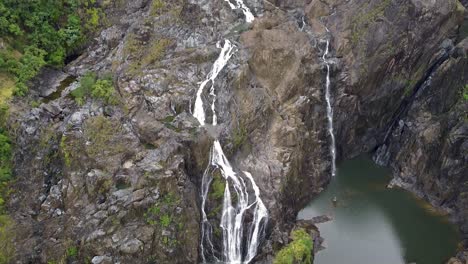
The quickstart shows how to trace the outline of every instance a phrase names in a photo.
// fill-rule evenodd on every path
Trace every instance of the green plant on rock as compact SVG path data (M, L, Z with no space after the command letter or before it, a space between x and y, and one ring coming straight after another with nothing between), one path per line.
M463 94L463 99L466 101L468 101L468 85L467 83L464 87Z
M168 214L165 214L160 217L160 226L164 228L166 228L170 225L172 221L172 217Z
M163 228L167 228L173 223L177 223L176 219L173 218L173 211L176 207L179 202L176 196L171 192L167 192L160 200L146 210L144 217L147 223L154 226L158 225Z
M85 121L84 132L86 140L92 144L86 145L86 153L92 158L96 158L101 156L112 155L118 154L124 152L126 148L124 143L120 137L122 133L122 127L121 123L117 120L110 119L100 115L101 116L92 117Z
M80 78L79 84L78 88L77 88L71 92L71 95L80 106L84 103L85 96L86 97L91 90L95 83L97 78L95 73L91 72L88 72Z
M170 206L177 202L176 199L175 195L171 192L168 192L163 198L163 203Z
M8 215L0 213L0 264L5 264L10 262L14 256L15 250L12 240L14 235L13 230L13 221Z
M161 210L160 205L156 204L148 208L147 212L144 213L144 217L147 223L151 225L156 225L157 223L155 219L160 216Z
M115 89L112 80L110 76L102 79L98 79L95 73L91 72L87 72L84 76L80 78L80 86L70 93L77 103L77 104L82 105L87 96L91 96L92 98L99 99L109 104L116 104L118 100L117 99Z
M293 241L291 242L278 252L274 260L274 264L312 264L313 257L312 259L313 242L311 236L303 229L298 229L291 232Z
M216 170L213 174L213 179L211 185L211 189L209 195L210 199L217 200L223 199L225 190L226 183L219 170Z
M164 39L159 39L153 42L148 52L144 57L142 60L142 66L146 66L159 61L164 57L166 50L172 42L170 39L168 39L162 38Z
M67 137L64 135L62 135L60 142L60 149L62 153L64 162L67 167L70 167L71 165L71 157L69 149L68 151L67 141Z
M351 27L352 31L351 40L352 44L355 46L359 43L361 39L365 38L366 33L367 35L367 30L369 26L377 21L378 18L384 16L385 9L391 5L391 0L384 0L376 5L375 7L369 10L365 7L361 8L361 13L356 15L351 23Z
M132 55L133 54L138 53L141 48L142 43L137 38L135 34L129 34L126 39L123 51L126 56Z
M152 16L156 16L161 14L162 11L165 6L165 3L161 0L153 0L153 1L151 5L150 13Z
M69 247L66 252L67 252L67 257L72 258L77 257L78 255L78 251L77 247L73 246L71 247Z
M244 125L240 124L234 131L234 133L231 140L232 142L234 152L235 151L242 147L247 140L248 138L248 133L247 129Z
M114 92L115 90L111 80L107 80L103 79L105 80L98 80L94 86L91 92L91 96L95 98L101 99L106 102L111 104L114 98Z

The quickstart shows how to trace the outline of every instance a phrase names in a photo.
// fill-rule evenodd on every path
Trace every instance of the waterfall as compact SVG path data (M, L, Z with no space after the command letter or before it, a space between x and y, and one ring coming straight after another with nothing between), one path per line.
M234 47L229 40L225 40L220 54L213 65L212 69L208 75L208 78L202 82L198 89L194 108L193 115L199 122L201 126L205 125L205 113L203 107L202 95L205 87L209 82L211 84L210 95L214 96L214 82L216 78L232 56ZM217 125L217 118L214 109L215 99L212 103L213 121L213 125ZM220 48L220 43L218 42L216 47Z
M336 146L333 125L333 109L331 104L330 85L330 65L327 59L327 56L329 52L329 40L327 39L325 51L322 57L323 62L326 64L327 71L326 78L325 97L327 106L326 109L328 121L328 131L331 139L330 146L330 152L332 160L332 177L334 177L336 173ZM328 28L326 32L329 32Z
M223 150L220 142L217 138L213 143L210 154L210 162L203 175L201 187L201 197L202 201L201 208L202 217L200 250L203 262L212 261L235 264L239 263L249 263L255 256L268 219L268 211L260 197L260 190L250 173L246 171L238 172L232 167ZM218 41L217 46L221 51L206 79L201 83L197 92L193 115L199 122L201 126L205 126L206 116L202 96L206 86L210 85L209 93L212 98L211 106L213 127L218 124L215 105L216 101L215 80L235 51L235 46L225 38L223 48ZM225 182L225 186L220 224L222 230L223 250L221 260L215 253L215 247L212 241L213 228L208 219L205 209L211 183L213 179L212 173L216 169L220 170ZM253 22L254 16L241 0L237 0L233 5L229 0L225 0L232 9L242 9L247 22ZM253 219L250 223L246 223L245 216L248 211L252 214ZM249 183L254 193L254 197L249 196ZM235 202L231 190L235 192Z
M231 3L231 1L230 0L226 0L224 1L228 2L232 10L233 9L241 9L244 14L247 23L249 23L253 22L254 18L254 16L251 12L249 8L246 6L242 0L234 0L235 2L235 4Z

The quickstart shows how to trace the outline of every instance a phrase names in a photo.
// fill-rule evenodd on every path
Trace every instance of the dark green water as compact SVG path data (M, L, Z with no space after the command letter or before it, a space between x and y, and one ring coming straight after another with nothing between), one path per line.
M73 83L77 78L74 76L70 76L72 75L68 76L63 80L62 80L57 88L53 93L48 96L44 98L43 102L45 103L49 103L49 102L57 99L60 98L61 95L63 91Z
M330 215L335 219L318 225L322 236L325 240L326 249L318 252L314 264L369 264L373 263L386 264L404 264L408 263L427 264L442 264L456 253L459 237L456 227L448 222L447 218L434 212L427 204L421 201L408 192L398 189L387 189L386 185L390 180L390 172L386 169L376 166L369 157L361 157L345 162L338 167L338 173L324 192L308 206L299 213L298 219L306 219L325 214ZM336 207L331 201L336 195L337 199Z

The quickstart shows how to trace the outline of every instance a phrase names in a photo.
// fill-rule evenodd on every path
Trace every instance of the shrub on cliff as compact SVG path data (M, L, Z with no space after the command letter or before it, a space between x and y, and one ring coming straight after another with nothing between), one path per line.
M313 242L311 236L303 229L299 229L292 231L292 237L293 241L291 242L278 252L274 260L274 264L312 264L312 258Z
M71 92L71 94L75 100L79 105L83 104L86 97L90 96L96 99L99 99L109 104L114 104L118 102L116 95L115 90L112 79L109 75L104 78L98 79L95 73L87 72L80 80L80 86L76 89Z

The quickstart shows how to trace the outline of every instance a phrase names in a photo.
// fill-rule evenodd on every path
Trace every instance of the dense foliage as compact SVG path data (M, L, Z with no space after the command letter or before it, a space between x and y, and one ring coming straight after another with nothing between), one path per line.
M12 143L10 139L8 131L5 126L6 120L8 113L8 109L6 105L1 104L0 107L0 263L8 263L14 251L14 248L11 241L12 237L12 222L10 217L6 213L5 202L7 195L8 197L9 190L8 186L12 176L11 162L12 156Z
M102 11L97 5L95 0L2 0L0 4L0 34L4 39L0 40L2 48L0 48L0 72L5 72L15 77L16 85L16 94L23 95L27 92L26 82L37 74L43 65L62 66L67 55L73 53L85 40L85 36L96 29L102 20Z
M293 231L292 230L292 235L293 241L286 246L278 252L274 260L274 264L312 264L312 258L313 242L311 236L303 229L298 229Z
M118 102L113 83L112 76L105 76L104 78L98 79L95 73L91 72L87 72L84 76L80 78L80 86L76 89L71 92L71 94L75 100L79 105L83 104L86 97L91 96L92 98L99 99L109 104L114 104Z
M8 107L5 105L0 105L0 184L3 184L11 179L11 167L12 149L11 142L8 131L5 127L6 125L6 120L8 113ZM1 213L2 206L1 199L0 202L0 211ZM1 192L1 186L0 189Z

